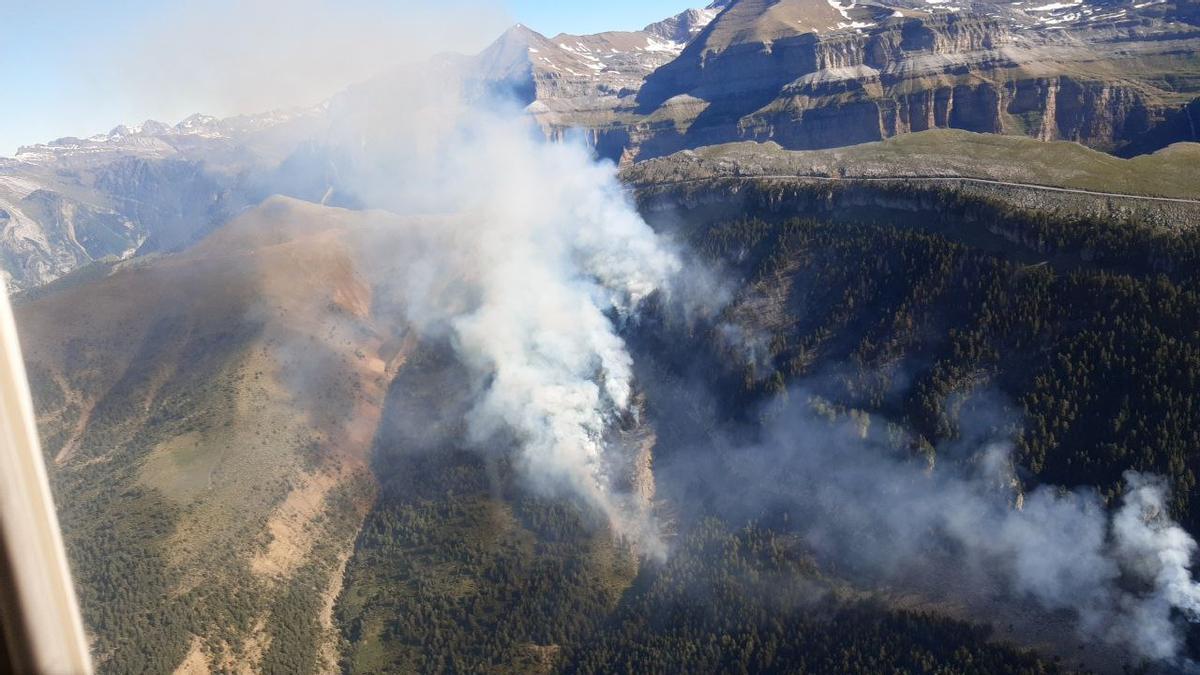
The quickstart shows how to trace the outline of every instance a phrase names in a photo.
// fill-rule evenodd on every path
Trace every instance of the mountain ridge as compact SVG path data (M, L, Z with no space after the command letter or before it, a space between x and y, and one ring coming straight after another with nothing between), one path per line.
M1123 156L1148 153L1175 142L1200 139L1200 12L1183 0L1036 2L877 0L866 2L835 0L723 0L632 31L547 37L518 24L475 56L443 55L429 64L440 76L461 81L473 97L496 96L516 101L549 138L582 137L599 156L626 164L690 149L741 141L772 142L792 151L842 147L930 129L952 129L1072 141ZM336 192L339 161L320 149L338 110L378 97L403 99L406 78L384 75L315 107L219 119L197 113L172 126L150 120L84 139L68 138L23 148L16 158L0 159L0 269L16 289L37 287L94 261L187 246L232 215L276 191L316 200Z

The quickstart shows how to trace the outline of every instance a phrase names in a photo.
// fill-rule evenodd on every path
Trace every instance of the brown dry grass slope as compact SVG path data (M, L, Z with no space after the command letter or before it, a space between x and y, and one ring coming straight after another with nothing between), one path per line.
M39 413L69 541L101 669L120 672L146 662L192 669L214 663L241 672L319 662L322 670L335 668L337 647L323 596L337 589L344 563L375 493L367 462L387 387L404 355L391 331L372 317L372 284L359 253L372 216L276 198L241 216L189 251L129 265L96 282L48 294L20 307L18 319L38 397ZM116 532L104 526L111 514L119 529L144 508L149 526ZM160 635L161 655L136 654L135 650L156 650L154 635Z

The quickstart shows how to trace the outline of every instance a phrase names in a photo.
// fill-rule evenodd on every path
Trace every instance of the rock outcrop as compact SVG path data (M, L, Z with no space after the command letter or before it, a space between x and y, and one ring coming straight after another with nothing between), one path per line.
M21 290L45 284L97 260L128 257L139 252L175 250L192 243L247 206L258 202L271 191L264 185L276 162L294 152L297 143L322 123L325 108L218 119L196 114L173 126L150 120L134 127L118 126L108 133L84 139L67 137L45 144L21 147L14 159L0 158L0 274L12 289Z
M572 106L553 96L539 97L529 109L552 137L582 127L601 154L616 159L642 159L705 145L744 140L771 140L791 149L832 148L934 128L1026 135L1043 140L1071 140L1111 152L1134 147L1149 151L1189 137L1183 106L1200 94L1200 26L1184 7L1170 2L1125 8L1098 1L1028 7L988 2L967 2L964 7L906 3L841 5L823 0L740 0L729 5L672 60L651 73L634 93Z

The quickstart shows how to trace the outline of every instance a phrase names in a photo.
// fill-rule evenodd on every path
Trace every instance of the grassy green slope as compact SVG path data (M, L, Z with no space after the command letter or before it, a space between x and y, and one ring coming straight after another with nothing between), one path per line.
M932 130L898 136L887 140L831 150L807 151L787 151L772 143L741 143L713 146L648 161L627 170L631 182L645 183L736 175L784 175L827 176L847 178L957 176L1127 194L1193 199L1200 199L1200 143L1179 143L1151 155L1122 159L1070 142L1044 142L1020 136L981 134L958 130Z

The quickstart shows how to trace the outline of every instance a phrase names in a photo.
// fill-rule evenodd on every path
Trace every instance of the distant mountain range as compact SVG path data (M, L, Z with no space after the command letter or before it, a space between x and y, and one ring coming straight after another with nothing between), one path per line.
M170 250L194 241L250 203L252 176L268 171L296 150L298 139L308 137L325 126L325 107L220 119L196 114L173 126L151 120L132 127L120 126L108 133L85 138L63 138L41 145L22 147L14 159L0 159L0 272L7 274L16 288L29 288L51 281L88 263L110 257L127 257L141 251Z
M970 0L888 0L884 3L829 0L721 0L633 31L547 37L518 24L477 56L438 56L434 64L478 95L500 93L515 98L552 139L578 133L594 145L598 156L628 162L663 156L681 150L738 141L771 141L792 150L835 148L935 128L1024 135L1041 140L1071 140L1125 157L1157 150L1177 141L1200 141L1200 6L1187 0L1076 0L1069 2ZM85 139L69 138L21 148L14 159L0 159L0 267L17 289L41 285L97 259L185 246L241 210L276 192L317 199L333 185L326 168L332 161L314 150L341 95L318 107L222 119L197 114L173 126L151 120ZM349 91L386 91L403 80L385 75ZM280 166L290 167L287 181L277 173Z

